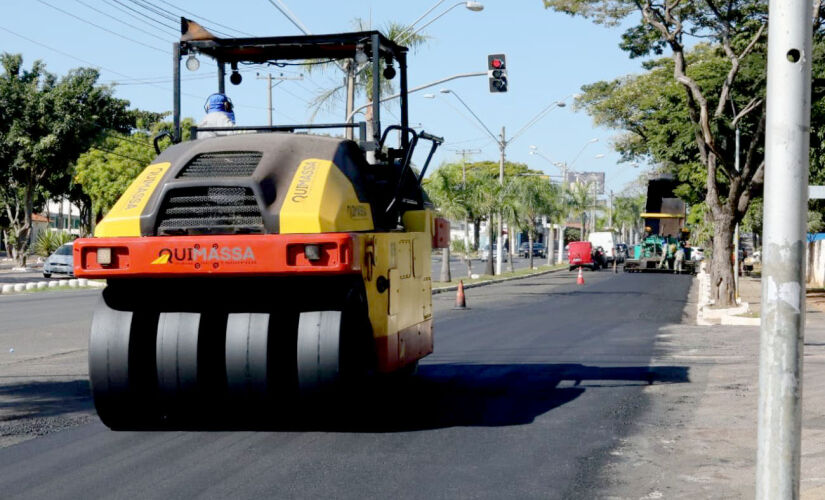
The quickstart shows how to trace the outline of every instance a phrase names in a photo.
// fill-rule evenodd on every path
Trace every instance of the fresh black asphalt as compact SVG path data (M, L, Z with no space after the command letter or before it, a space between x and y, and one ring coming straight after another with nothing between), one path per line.
M339 406L325 407L320 418L300 425L251 430L112 432L96 421L0 450L0 497L7 498L487 498L594 498L610 478L604 467L613 448L633 430L634 422L647 405L642 386L651 383L689 383L689 373L682 366L649 366L657 333L662 326L680 322L691 280L686 276L585 272L586 286L576 286L574 273L563 272L467 290L468 311L453 310L453 294L434 295L436 351L423 362L416 378L380 385ZM79 291L75 299L66 299L66 294L15 300L13 322L29 331L61 320L40 310L53 300L74 300L68 329L79 327L83 314L91 315L96 294ZM0 314L11 314L0 300Z

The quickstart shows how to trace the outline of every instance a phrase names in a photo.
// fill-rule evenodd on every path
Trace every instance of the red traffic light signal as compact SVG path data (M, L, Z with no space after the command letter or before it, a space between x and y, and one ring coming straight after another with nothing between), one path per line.
M508 86L506 67L506 59L504 54L492 54L488 56L488 75L490 92L507 92Z

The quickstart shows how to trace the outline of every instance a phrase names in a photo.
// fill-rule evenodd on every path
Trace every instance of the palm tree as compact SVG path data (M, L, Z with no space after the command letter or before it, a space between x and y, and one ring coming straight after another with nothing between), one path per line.
M413 49L421 45L427 40L426 36L419 34L404 34L410 30L406 25L391 21L378 30L390 40ZM323 90L309 103L314 109L312 120L321 109L328 109L341 100L347 89L347 78L345 77L341 84L329 89ZM369 63L360 68L351 67L355 72L355 96L364 95L368 101L372 101L373 83L372 67ZM391 80L386 79L383 75L379 75L382 94L393 94L394 88ZM306 66L308 73L317 69L324 70L336 64L332 62L319 65L317 61L309 61ZM361 18L354 18L353 24L356 31L366 31L372 29L368 22ZM368 116L367 122L370 123L371 106L364 111ZM345 61L345 65L356 65L354 60Z
M517 198L520 209L520 216L518 222L521 230L528 233L528 251L530 268L533 268L533 246L537 230L536 222L541 216L545 216L550 220L557 218L559 213L559 188L540 176L517 177ZM552 240L547 244L552 246Z
M585 217L588 211L592 207L593 203L592 191L593 191L591 182L574 184L568 192L569 194L568 204L574 215L581 217L581 226L580 237L583 242L585 239Z
M614 223L620 225L622 229L622 239L627 242L631 242L630 234L638 234L641 223L641 213L643 212L645 201L645 195L639 195L635 196L619 196L614 199L613 207L613 215Z
M500 207L500 195L501 187L496 177L479 173L479 175L473 175L473 182L468 182L468 195L470 202L475 209L475 213L487 215L487 222L488 243L490 252L485 267L485 274L491 275L494 274L492 245L494 240L494 226L495 214Z
M467 208L468 202L466 190L464 186L444 169L437 169L426 182L424 186L427 194L438 210L444 217L453 220L464 220L468 212ZM451 282L451 275L449 263L450 251L449 246L442 250L442 265L440 281L445 282ZM468 263L468 276L472 272ZM468 261L465 248L465 264Z

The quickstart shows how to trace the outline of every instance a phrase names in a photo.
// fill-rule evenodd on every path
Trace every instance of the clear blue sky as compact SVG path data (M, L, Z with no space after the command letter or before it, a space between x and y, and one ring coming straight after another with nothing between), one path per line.
M487 53L506 53L511 91L505 94L490 94L486 76L456 80L444 85L460 95L496 135L504 125L509 136L526 124L536 113L549 104L578 92L583 84L641 71L640 61L631 61L618 47L621 28L607 28L544 9L541 0L483 0L484 11L472 12L459 5L421 32L431 38L408 58L410 88L458 73L485 71ZM36 59L43 59L49 71L61 75L73 67L94 65L101 68L101 82L118 82L116 96L130 100L133 107L156 111L171 110L171 43L178 38L177 23L164 17L169 12L199 20L209 27L215 23L258 37L299 34L298 30L267 0L220 1L214 0L149 0L142 5L161 8L154 14L140 6L141 0L5 0L0 21L0 51L23 54L26 68ZM529 145L535 145L556 161L571 161L589 139L598 138L599 142L590 144L573 167L580 171L606 171L607 188L619 191L641 171L619 163L609 144L617 132L593 127L590 117L568 107L555 109L508 147L508 158L558 176L558 169L539 157L529 155ZM353 18L360 17L378 28L391 20L409 24L435 4L436 0L398 2L385 0L282 0L314 34L354 30ZM422 97L427 91L411 95L411 124L421 123L428 132L446 137L447 142L434 159L434 166L457 159L456 149L481 149L472 160L498 160L498 148L491 138L472 120L454 98L434 88L435 99ZM323 89L341 83L341 72L333 69L321 74L304 75L304 81L286 81L274 89L275 123L307 122L312 112L307 103ZM255 79L255 71L266 72L267 68L254 68L245 73L243 83L236 88L227 83L227 91L234 101L239 125L266 125L266 82ZM215 90L214 66L201 57L201 69L194 74L183 69L183 85L183 115L201 119L204 98ZM344 114L342 102L316 116L315 122L341 122ZM458 2L447 0L419 25ZM111 33L82 21L97 24Z

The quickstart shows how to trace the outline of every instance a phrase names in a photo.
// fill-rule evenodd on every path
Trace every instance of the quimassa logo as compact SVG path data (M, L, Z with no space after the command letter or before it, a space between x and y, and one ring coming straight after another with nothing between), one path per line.
M248 246L244 247L238 246L222 246L214 244L210 246L193 245L193 247L175 248L163 248L158 253L158 257L150 263L154 265L189 262L193 262L197 263L201 262L246 263L255 263L255 256L253 250Z

